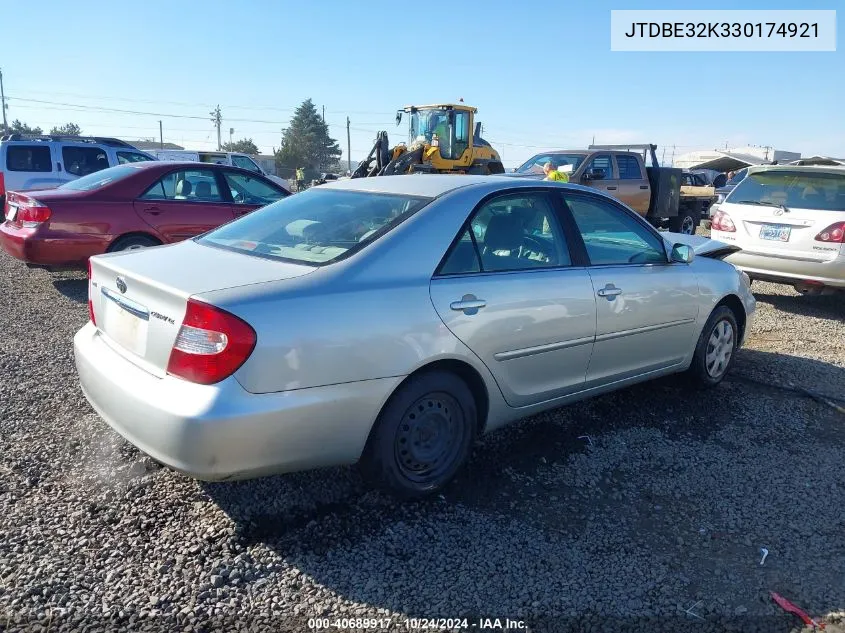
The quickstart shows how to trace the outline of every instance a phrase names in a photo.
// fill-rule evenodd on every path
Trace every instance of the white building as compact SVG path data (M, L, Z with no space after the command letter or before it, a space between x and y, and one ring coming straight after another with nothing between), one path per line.
M800 159L802 154L776 149L771 147L749 146L720 150L707 150L690 152L676 157L673 162L673 166L685 169L711 169L723 172L740 169L752 165L766 164L775 161L779 163L786 163Z

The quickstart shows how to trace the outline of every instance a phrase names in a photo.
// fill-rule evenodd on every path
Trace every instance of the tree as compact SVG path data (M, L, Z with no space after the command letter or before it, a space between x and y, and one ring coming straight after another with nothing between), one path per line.
M17 134L40 135L43 133L41 127L32 127L18 120L14 120L9 127L9 134Z
M259 149L252 139L250 138L228 143L224 143L222 146L222 151L243 153L253 155L257 155L260 153Z
M62 126L54 126L50 131L50 135L73 136L80 136L82 132L80 126L74 123L70 122Z
M276 153L276 162L278 167L287 168L293 168L302 167L312 171L322 172L327 171L338 162L342 153L336 140L330 137L327 124L323 121L311 99L307 99L296 110L288 128L284 132L281 147Z

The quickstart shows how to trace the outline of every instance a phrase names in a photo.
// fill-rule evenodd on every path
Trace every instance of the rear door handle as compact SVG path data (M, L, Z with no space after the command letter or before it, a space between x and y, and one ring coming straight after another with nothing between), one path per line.
M470 294L471 295L464 295L460 301L455 301L450 304L450 308L455 311L462 311L468 315L476 314L478 310L486 306L486 300L476 298L475 296Z
M609 191L618 189L617 188L616 186L607 186L607 188L605 188Z
M616 287L612 284L606 284L606 286L598 290L597 293L598 296L607 298L611 300L623 292L622 289Z
M147 207L141 210L145 213L152 215L158 215L162 212L161 211L158 207L153 206L151 207Z
M640 187L638 187L642 190L646 190L650 187L647 185L640 185Z

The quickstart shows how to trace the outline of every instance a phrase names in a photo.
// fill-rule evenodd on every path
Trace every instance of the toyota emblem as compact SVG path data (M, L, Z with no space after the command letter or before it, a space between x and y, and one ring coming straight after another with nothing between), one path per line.
M116 279L116 285L118 289L119 289L121 293L125 293L127 290L127 286L125 282L122 278L118 277Z

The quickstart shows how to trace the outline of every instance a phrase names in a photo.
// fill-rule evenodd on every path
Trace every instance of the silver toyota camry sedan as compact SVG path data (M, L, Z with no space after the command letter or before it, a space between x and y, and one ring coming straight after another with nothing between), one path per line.
M201 480L224 480L357 462L370 480L403 497L417 497L439 490L458 472L477 436L528 415L667 374L684 372L692 383L709 388L725 378L756 308L746 275L720 259L737 248L701 238L660 233L615 199L581 186L493 176L410 175L338 181L291 196L194 239L172 245L94 256L89 263L89 321L74 337L76 365L84 393L99 415L127 440L159 462Z

